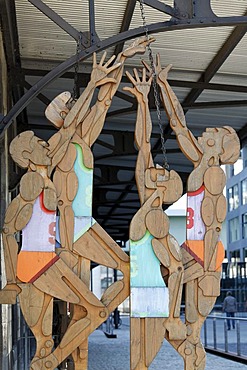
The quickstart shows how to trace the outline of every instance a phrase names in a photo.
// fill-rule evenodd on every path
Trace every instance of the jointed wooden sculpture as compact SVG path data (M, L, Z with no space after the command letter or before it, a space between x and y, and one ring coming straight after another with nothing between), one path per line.
M224 248L219 239L223 221L226 215L226 200L223 193L226 180L224 172L220 166L224 164L234 164L238 158L240 147L238 136L231 127L208 128L198 140L187 127L183 111L179 102L167 81L167 74L171 66L162 70L159 56L157 56L157 63L156 67L157 79L165 109L170 121L170 126L176 135L180 148L185 155L195 166L188 179L187 222L187 235L186 240L181 249L183 257L185 293L185 317L187 329L187 335L186 340L176 341L166 336L169 341L183 357L186 370L203 370L205 366L205 352L200 340L200 333L203 322L214 306L217 297L220 293L220 284L221 266L224 256ZM151 69L144 63L150 73Z
M113 67L108 67L115 58L111 58L104 66L105 53L97 66L95 55L91 80L78 101L72 106L69 92L56 97L47 109L46 115L60 130L46 143L36 137L32 131L22 133L11 142L10 152L14 160L28 171L21 180L20 193L11 203L6 213L3 235L7 283L0 296L0 303L15 303L17 293L24 316L35 336L37 343L36 353L31 365L31 369L53 369L72 353L76 370L87 368L86 360L87 346L85 340L129 294L129 258L121 249L95 221L91 214L93 159L90 148L101 132L109 106L121 80L124 59L138 53L143 53L147 44L153 40L139 39L118 56ZM100 300L88 289L89 279L90 261L121 270L124 278L110 286ZM60 344L53 352L52 327L52 300L54 296L73 305L73 316L69 326ZM95 106L89 109L95 87L102 85ZM22 248L18 255L18 246L13 234L22 230ZM57 229L56 224L57 199L60 216ZM53 184L50 177L53 170L57 165ZM55 249L55 234L58 241Z
M145 69L141 81L136 70L134 70L135 79L127 73L128 77L133 84L133 88L124 88L138 98L138 107L135 140L139 150L136 168L136 180L142 207L133 218L130 229L131 285L131 369L147 369L160 348L164 336L184 358L185 370L205 370L205 352L200 340L201 326L213 307L220 292L220 280L221 266L224 256L224 248L219 239L222 224L226 215L226 203L223 191L225 184L225 175L220 164L232 164L238 159L240 146L238 138L233 128L227 127L208 129L198 141L187 128L182 108L178 100L167 82L167 75L170 65L162 71L159 56L157 56L156 74L163 102L172 128L176 135L181 150L194 164L194 169L190 175L188 181L187 239L180 250L175 239L169 233L169 222L162 210L162 203L172 203L180 197L182 190L179 176L173 171L169 172L161 168L154 168L150 150L151 121L148 106L148 95L152 78L147 81ZM185 284L185 326L179 319L182 288ZM160 273L160 264L163 277L169 291L169 314L166 305L167 297L164 293L164 287ZM152 69L144 62L146 68L151 76Z
M180 310L183 276L182 256L179 245L173 236L169 234L169 220L162 208L162 204L171 204L180 198L182 193L182 182L178 174L174 171L168 171L159 166L155 167L152 159L150 141L152 126L148 103L148 96L151 85L151 78L146 81L146 72L144 68L141 82L138 73L134 68L134 79L127 71L127 75L134 88L125 87L125 90L130 92L137 98L138 106L135 135L136 144L139 150L136 167L136 180L141 203L141 207L132 220L130 228L131 293L131 369L142 370L147 369L159 350L167 330L168 337L173 340L184 340L186 336L186 328L180 319ZM165 276L163 281L161 271L161 265Z
M7 210L3 230L3 242L7 284L0 294L0 303L15 303L18 294L23 314L36 339L36 352L31 365L31 370L54 369L71 354L75 370L85 370L87 366L87 338L129 294L129 258L92 217L93 156L90 148L101 132L112 99L120 83L125 59L143 51L152 40L139 39L124 51L104 64L105 53L98 65L94 54L91 80L78 100L73 103L69 92L64 92L54 99L46 111L46 116L59 130L47 143L35 136L32 131L23 132L10 143L10 154L16 163L27 170L20 183L20 194L12 201ZM134 95L138 102L135 136L136 144L139 150L136 167L136 179L141 207L132 220L130 228L131 266L131 370L146 370L158 352L164 337L174 346L184 359L185 370L205 370L205 353L200 340L201 326L212 308L219 293L221 264L224 257L224 249L219 237L226 212L226 204L223 192L225 176L220 164L233 164L239 156L239 140L234 130L229 127L206 129L201 138L196 139L187 128L182 108L167 81L167 76L170 66L162 70L158 55L156 67L157 81L166 111L182 152L193 162L194 168L188 180L187 238L181 249L173 236L169 234L169 220L162 208L162 204L171 204L182 195L182 181L177 173L154 165L151 153L150 139L152 128L148 99L152 78L145 75L153 73L145 61L141 79L135 69L133 77L126 73L133 86L124 88ZM91 261L123 272L123 279L111 285L99 300L89 289L89 274ZM71 304L72 318L59 345L54 349L52 335L53 297ZM180 307L183 283L185 287L185 324L180 319ZM20 252L14 235L22 231L22 244ZM96 87L100 87L95 105L90 108L93 95Z

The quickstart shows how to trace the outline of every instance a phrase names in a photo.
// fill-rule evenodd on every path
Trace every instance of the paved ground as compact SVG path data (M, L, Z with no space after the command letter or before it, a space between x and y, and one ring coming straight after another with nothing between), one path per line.
M89 370L129 370L129 322L127 318L124 318L122 328L113 331L117 334L117 339L108 339L101 330L97 330L89 337ZM150 367L149 370L183 370L183 361L172 347L165 341L159 353ZM207 361L206 370L231 370L246 370L247 366L236 362L230 361L214 355L207 354Z

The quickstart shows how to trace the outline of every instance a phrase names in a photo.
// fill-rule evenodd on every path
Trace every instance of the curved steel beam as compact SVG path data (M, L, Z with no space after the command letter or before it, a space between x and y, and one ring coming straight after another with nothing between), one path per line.
M30 88L12 108L6 116L2 119L0 130L1 130L0 139L4 133L14 120L43 89L53 81L61 76L71 68L78 60L76 55L74 55L46 74L43 78ZM165 22L160 22L148 25L148 29L150 34L175 30L210 27L223 26L231 26L243 24L247 24L247 16L239 16L234 17L219 17L212 19L204 18L196 19L196 18L184 20L172 20ZM143 27L138 28L126 31L99 42L80 52L79 57L80 61L85 60L91 56L95 52L104 50L121 42L145 35Z

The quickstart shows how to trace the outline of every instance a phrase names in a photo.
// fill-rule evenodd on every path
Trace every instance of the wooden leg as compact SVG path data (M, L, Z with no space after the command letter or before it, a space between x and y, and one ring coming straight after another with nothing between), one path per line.
M201 343L200 338L197 343L191 343L189 339L186 339L178 349L178 351L183 358L184 360L184 366L185 364L184 370L203 370L205 369L206 361L206 354L204 349Z
M131 318L131 364L130 366L131 370L143 370L148 369L154 359L159 351L164 339L165 330L164 325L164 318ZM152 335L153 332L156 335Z
M87 370L88 364L88 339L85 339L75 351L73 351L72 356L74 363L74 370ZM78 257L79 261L78 263L79 267L79 269L78 274L82 281L89 287L90 283L90 261L81 257ZM79 320L80 320L87 316L87 311L82 307L77 305L73 305L72 308L73 312L71 321L70 325L72 325Z
M99 313L94 313L92 309L90 314L86 317L79 320L70 326L67 330L62 340L57 348L48 356L44 359L39 360L33 363L32 364L31 370L44 370L46 369L53 370L66 358L82 344L95 329L105 321L107 316L103 317L100 317Z
M130 333L131 337L130 362L131 360L130 369L133 370L143 370L147 369L147 367L145 363L145 319L135 318L131 318L130 321L131 329Z
M73 250L82 257L86 257L92 261L108 267L122 271L123 275L123 279L112 284L104 293L101 299L102 303L106 306L109 312L111 312L129 296L129 287L130 283L129 268L129 257L105 231L101 226L96 223L79 239L73 244Z
M71 270L60 258L50 267L36 280L33 283L37 288L46 293L65 301L85 307L89 311L92 306L98 309L101 308L104 312L105 307L95 295L90 291L85 283L74 273Z
M61 272L63 268L63 276L66 276L65 281L70 281L70 285L69 287L72 291L76 290L77 295L81 302L80 308L85 307L86 316L82 318L82 312L80 313L77 308L74 312L73 320L70 324L65 334L57 348L48 356L44 359L32 363L32 370L37 370L54 369L66 358L73 353L73 357L77 360L77 370L83 368L87 359L85 355L86 349L86 342L89 335L101 324L105 321L109 313L119 305L129 294L129 285L123 283L123 281L118 281L108 288L107 292L104 296L104 300L100 301L89 291L85 283L76 276L72 278L71 273L70 274L66 272L63 263L60 263L57 267ZM56 289L50 285L47 287L47 275L42 278L44 279L41 284L43 289ZM81 355L81 360L77 358L75 352L78 348L82 350ZM127 275L125 279L129 280L129 275ZM87 304L83 304L84 300ZM74 299L73 303L76 303Z
M52 330L53 310L53 298L50 296L40 291L31 284L20 284L22 291L19 296L20 306L24 317L27 324L30 328L34 335L36 340L36 352L32 362L40 359L44 358L50 354L53 348Z

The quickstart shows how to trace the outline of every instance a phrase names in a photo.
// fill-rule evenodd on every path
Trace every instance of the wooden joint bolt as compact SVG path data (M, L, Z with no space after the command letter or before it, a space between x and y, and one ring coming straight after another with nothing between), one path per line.
M186 348L184 352L186 355L191 355L192 353L191 349L190 348Z
M45 342L45 346L48 348L52 347L53 346L53 342L50 340L49 340Z
M100 311L99 316L102 318L106 317L107 315L105 311Z
M52 365L53 366L51 361L47 361L45 364L46 368L50 369L51 367L52 369Z
M215 140L213 139L208 139L207 142L208 146L213 147L215 144Z

